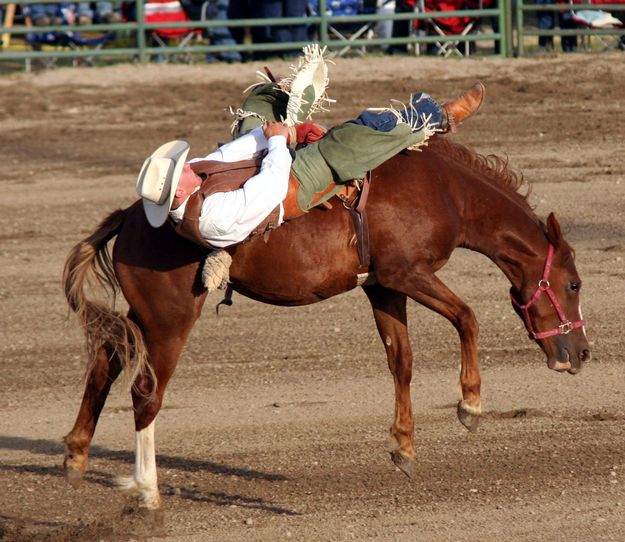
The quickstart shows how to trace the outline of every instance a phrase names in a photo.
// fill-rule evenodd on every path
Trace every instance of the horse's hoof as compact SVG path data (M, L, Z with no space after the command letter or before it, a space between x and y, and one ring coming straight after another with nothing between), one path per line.
M72 465L68 464L67 459L64 464L65 477L68 483L76 490L81 484L83 480L83 474L79 469Z
M160 494L157 488L149 488L137 482L134 476L127 477L119 476L115 478L115 484L119 490L129 493L135 497L139 508L150 510L157 510L161 508L161 499Z
M401 454L398 450L391 451L391 458L393 462L408 478L412 478L414 474L415 470L416 464L415 460L407 457Z
M462 401L458 403L457 410L457 415L460 422L471 432L476 432L479 425L480 419L480 414L475 412L471 412L467 410L466 406Z
M158 491L154 492L150 492L140 495L139 500L140 501L139 506L143 509L145 509L147 514L153 514L149 517L156 518L160 511L162 504L160 495Z
M137 494L139 490L138 485L134 477L135 476L117 476L114 480L115 485L119 490L133 494Z
M157 526L162 526L164 523L164 511L161 507L160 499L151 506L147 506L141 499L139 495L137 495L128 500L121 513L126 516L133 516L137 518L140 518L148 524L154 527Z
M88 453L84 451L84 448L78 447L73 443L70 447L69 436L64 437L65 451L63 465L66 481L75 489L81 485L84 473L87 471L88 463Z

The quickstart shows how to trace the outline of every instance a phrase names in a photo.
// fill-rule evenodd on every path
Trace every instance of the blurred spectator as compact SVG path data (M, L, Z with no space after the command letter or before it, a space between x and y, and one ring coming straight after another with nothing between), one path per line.
M471 33L480 33L480 30L485 22L489 22L493 33L499 33L499 17L496 16L482 18L478 17L472 19L475 24ZM464 8L473 10L482 9L496 9L498 6L498 0L464 0ZM472 41L469 45L470 53L474 55L477 51L477 41ZM494 40L494 53L499 54L501 50L500 44L500 40Z
M69 3L48 3L42 4L36 3L34 4L26 4L24 7L24 14L30 17L33 25L38 26L73 24L74 20L73 4Z
M538 26L540 30L552 30L555 26L555 12L538 12ZM578 28L578 26L572 17L571 10L566 10L558 13L558 24L561 29L566 30ZM577 36L561 36L561 43L563 52L574 52L577 48ZM540 49L546 51L550 51L554 49L554 41L553 36L539 36L538 44ZM548 5L556 3L563 4L570 4L569 0L557 0L557 3L552 0L534 0L537 5ZM581 3L583 0L573 0L573 3Z
M76 20L77 24L82 25L91 24L95 21L101 23L114 23L121 22L122 20L121 14L115 10L112 2L95 2L95 12L92 8L94 4L87 2L80 2L75 4L76 16Z
M260 11L260 16L264 18L305 17L307 5L307 0L258 0ZM272 26L265 27L267 34L267 42L283 43L294 42L307 42L307 31L305 23L300 25L294 25ZM283 54L299 54L301 47L294 50L282 51Z
M384 21L378 21L374 27L374 33L378 38L387 39L392 37L393 27L393 20L386 20ZM393 15L395 8L395 4L394 0L385 2L384 0L377 0L375 13L379 15ZM390 46L381 46L384 51L388 52Z
M551 30L555 28L554 17L554 12L548 11L537 12L538 30ZM554 43L553 36L538 36L538 45L540 50L547 51L552 51L554 47ZM555 0L535 0L535 5L546 5L553 4Z
M490 19L491 26L493 33L499 33L500 29L499 24L499 16L492 16ZM487 8L498 8L499 6L498 0L487 0L482 7ZM495 40L494 45L494 54L501 54L501 40Z
M179 0L150 0L145 2L144 9L144 22L152 24L184 23L188 24L192 21ZM171 40L175 40L180 44L190 44L193 39L199 37L202 33L198 28L170 28L164 27L162 28L154 28L147 31L148 41L153 47L157 47L164 48L169 46ZM162 63L167 62L170 58L163 49L163 52L157 52L152 58L153 62Z
M233 0L228 3L227 18L232 19L260 18L259 2L252 0ZM245 41L247 31L245 27L231 27L230 32L236 43L243 44ZM259 27L251 27L250 32L253 43L262 43L266 34L263 28ZM247 60L253 56L249 53L242 53L243 60ZM259 52L255 56L262 56Z
M572 29L579 28L577 24L573 19L571 12L562 12L559 16L559 25L561 29ZM565 52L573 52L577 50L577 36L561 36L561 42L562 50Z
M409 20L394 20L393 25L392 38L406 38L410 35L411 27L413 21ZM395 5L395 13L404 13L413 12L415 9L416 0L396 0ZM389 54L407 54L407 48L406 44L391 45L388 50Z
M229 0L179 0L188 16L192 20L202 20L202 18L217 20L227 20L228 14ZM213 45L230 46L236 43L228 27L207 28L207 36ZM240 53L236 51L225 51L216 54L218 60L229 62L241 62L242 58ZM212 53L206 53L206 62L214 62L216 58Z
M579 28L578 24L574 20L571 10L559 12L559 24L560 28L565 30ZM565 52L573 52L577 50L577 36L561 36L561 42L562 50ZM569 4L569 0L558 0L558 3L563 4ZM584 0L571 0L575 3L582 3Z
M228 19L259 18L302 17L306 16L307 0L237 0L229 3ZM308 41L306 25L285 25L281 26L251 27L251 39L255 44L268 43L282 43L294 41L303 42ZM243 43L245 36L245 28L231 28L234 39L239 43ZM254 54L255 59L263 59L276 53L259 51ZM287 51L286 54L299 54L299 49L292 51Z
M145 0L145 20L150 23L165 22L180 22L208 20L212 19L227 20L227 16L229 0L177 0L175 9L172 9L171 2L167 0ZM146 33L154 47L157 33L161 45L168 45L171 39L179 39L187 35L191 30L199 33L199 29L159 29L155 31L150 31ZM204 30L212 45L227 46L232 46L236 44L228 27L217 27ZM214 62L218 59L227 62L242 62L241 54L236 51L224 51L216 54L208 53L205 56L207 62ZM136 21L136 2L124 2L123 7L124 17L130 21ZM159 63L168 61L165 54L155 54L152 61ZM233 0L232 4L240 4L235 0ZM163 9L158 8L163 5Z
M428 34L436 36L441 32L445 35L458 35L462 33L471 22L471 18L464 16L446 17L432 19L430 23L423 23L427 28ZM445 12L462 10L466 7L465 0L424 0L425 12L439 12L442 14ZM435 43L428 43L426 47L427 54L432 55L437 55L442 54L449 48L443 44L442 46ZM472 49L470 44L469 44L469 53L475 50L475 44Z

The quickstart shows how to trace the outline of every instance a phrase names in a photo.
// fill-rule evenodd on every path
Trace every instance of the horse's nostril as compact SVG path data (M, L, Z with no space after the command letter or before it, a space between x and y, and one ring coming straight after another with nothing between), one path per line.
M580 361L584 362L588 362L591 358L591 354L589 349L584 349L580 351L579 356Z

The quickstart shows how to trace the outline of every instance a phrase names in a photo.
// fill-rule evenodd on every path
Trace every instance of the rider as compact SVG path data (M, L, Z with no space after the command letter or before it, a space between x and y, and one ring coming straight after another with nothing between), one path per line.
M478 109L484 97L484 87L480 82L458 99L441 106L425 93L414 94L407 106L364 111L359 117L335 127L325 134L323 129L312 123L300 123L326 102L327 68L320 49L309 46L291 78L280 82L259 85L251 94L237 114L236 127L239 137L205 157L185 162L189 148L185 141L175 141L163 145L144 162L137 185L137 191L142 198L147 218L152 226L159 227L169 218L178 225L185 215L191 196L202 187L203 177L193 165L207 160L234 162L255 156L260 151L266 152L259 173L251 178L240 189L209 194L201 204L199 222L200 244L221 248L243 241L279 206L278 224L282 222L290 175L298 180L297 203L302 211L309 211L314 196L333 183L344 183L353 179L363 178L365 174L404 149L420 147L433 133L450 131ZM331 196L331 191L326 197L315 201L315 205ZM289 150L289 145L298 147L294 152ZM283 117L287 122L278 122Z

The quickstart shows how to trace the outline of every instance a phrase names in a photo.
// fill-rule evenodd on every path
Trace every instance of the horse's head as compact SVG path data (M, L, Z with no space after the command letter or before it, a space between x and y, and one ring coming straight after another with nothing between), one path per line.
M542 265L528 266L520 291L512 288L511 293L513 305L516 311L524 321L531 338L535 340L546 354L549 368L560 372L567 371L573 375L581 370L583 362L589 361L591 356L582 318L580 296L581 280L575 266L573 250L563 238L559 224L552 212L546 222L545 233L550 245Z

